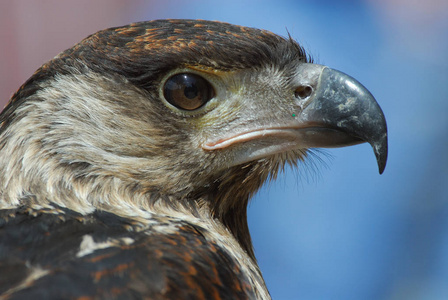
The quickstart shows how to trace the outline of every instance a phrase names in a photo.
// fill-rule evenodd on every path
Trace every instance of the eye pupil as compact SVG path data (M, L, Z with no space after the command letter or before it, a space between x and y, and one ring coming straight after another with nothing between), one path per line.
M198 96L198 90L196 86L187 86L186 88L185 86L184 94L188 99L192 99Z
M214 97L214 91L210 83L200 76L192 73L183 73L174 75L167 80L163 90L165 99L172 105L183 110L194 110L201 107L211 99Z

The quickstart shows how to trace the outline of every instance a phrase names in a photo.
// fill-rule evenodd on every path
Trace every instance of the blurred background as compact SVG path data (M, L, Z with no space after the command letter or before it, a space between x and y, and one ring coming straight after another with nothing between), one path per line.
M136 21L165 18L184 18L216 20L265 29L284 36L289 33L304 46L317 62L345 72L359 80L375 95L387 118L389 130L389 160L384 174L379 176L372 149L367 145L327 151L296 170L289 170L276 181L265 186L252 201L249 208L249 220L257 257L273 299L406 299L437 300L448 298L448 0L300 1L296 0L258 1L142 1L108 0L48 1L2 0L0 4L0 105L4 106L14 91L43 63L95 31Z

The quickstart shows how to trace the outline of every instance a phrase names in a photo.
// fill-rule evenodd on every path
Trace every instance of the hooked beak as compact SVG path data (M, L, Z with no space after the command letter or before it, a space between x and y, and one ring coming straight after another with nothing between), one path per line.
M384 115L380 107L370 92L361 84L353 78L339 71L327 67L323 67L318 80L315 93L311 96L302 112L300 117L301 123L309 125L308 130L310 138L309 142L312 147L342 147L367 142L371 145L376 157L380 175L384 170L386 165L388 149L387 136L387 127Z
M380 174L384 171L387 159L387 127L384 115L379 105L369 91L355 79L339 71L320 65L305 63L298 67L297 74L294 83L298 90L308 91L304 94L298 95L297 102L298 111L293 122L269 124L241 132L228 135L224 138L206 142L201 146L205 150L216 150L238 145L235 156L234 163L242 163L275 154L295 149L344 147L367 142L372 146L377 160Z

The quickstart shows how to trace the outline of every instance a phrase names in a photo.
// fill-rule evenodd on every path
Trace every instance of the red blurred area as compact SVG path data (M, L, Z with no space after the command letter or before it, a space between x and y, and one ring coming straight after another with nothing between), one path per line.
M30 77L37 68L60 52L70 47L90 34L105 28L122 25L134 21L136 13L143 6L147 6L149 1L133 1L131 6L127 0L61 1L54 0L48 1L10 0L0 1L0 111L12 95L26 79Z

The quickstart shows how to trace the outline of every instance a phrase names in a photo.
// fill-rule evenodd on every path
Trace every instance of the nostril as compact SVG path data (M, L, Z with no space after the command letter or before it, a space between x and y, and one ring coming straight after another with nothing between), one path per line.
M310 96L313 90L311 86L306 85L304 86L300 86L296 88L295 93L295 97L297 98L304 99Z

